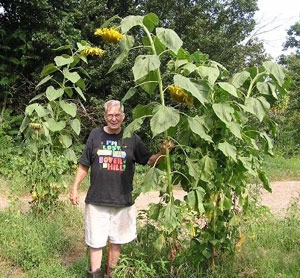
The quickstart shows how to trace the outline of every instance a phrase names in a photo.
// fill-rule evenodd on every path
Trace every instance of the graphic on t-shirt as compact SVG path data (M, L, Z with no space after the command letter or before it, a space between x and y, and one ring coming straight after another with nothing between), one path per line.
M118 142L118 141L107 140L105 143L101 141L101 147L102 148L97 151L97 155L99 156L99 164L102 169L104 169L112 171L124 171L126 167L126 152L122 150L121 146Z

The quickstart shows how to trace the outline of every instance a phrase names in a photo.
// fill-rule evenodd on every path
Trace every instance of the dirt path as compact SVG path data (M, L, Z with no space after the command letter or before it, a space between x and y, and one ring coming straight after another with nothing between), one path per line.
M291 202L296 201L300 207L300 181L278 181L271 183L272 187L272 193L270 193L265 190L261 190L261 204L269 207L272 213L278 216L284 216ZM158 192L150 192L148 193L142 194L138 197L136 201L136 205L139 210L147 208L150 203L159 203L159 197ZM0 210L6 208L10 203L6 196L0 194ZM180 190L175 190L174 193L175 197L179 199L183 199L185 192ZM28 202L30 201L30 197L23 197L19 199L25 203L25 209L28 208ZM82 194L81 199L80 206L83 207L85 194Z

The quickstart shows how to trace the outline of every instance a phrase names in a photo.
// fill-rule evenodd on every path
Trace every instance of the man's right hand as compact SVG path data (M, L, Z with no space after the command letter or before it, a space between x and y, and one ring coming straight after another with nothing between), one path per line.
M70 193L69 199L72 204L75 205L79 205L79 196L77 188L72 187Z

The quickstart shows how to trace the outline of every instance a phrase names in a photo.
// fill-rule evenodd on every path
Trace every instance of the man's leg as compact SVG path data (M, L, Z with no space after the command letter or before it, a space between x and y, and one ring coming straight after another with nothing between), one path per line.
M114 268L116 266L120 256L121 249L121 245L119 244L117 244L109 243L108 264L108 265L110 268Z
M102 248L95 248L89 247L90 255L90 259L91 271L93 272L100 268L101 267L102 255Z

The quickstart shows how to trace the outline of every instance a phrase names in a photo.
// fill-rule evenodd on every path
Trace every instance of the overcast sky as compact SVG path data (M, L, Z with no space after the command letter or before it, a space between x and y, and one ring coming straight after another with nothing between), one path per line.
M258 25L258 29L263 28L259 31L266 31L265 33L258 36L264 43L267 52L275 58L284 53L282 50L282 45L285 41L287 36L287 31L289 27L298 21L300 21L300 0L258 0L258 6L260 10L256 14L255 18Z

